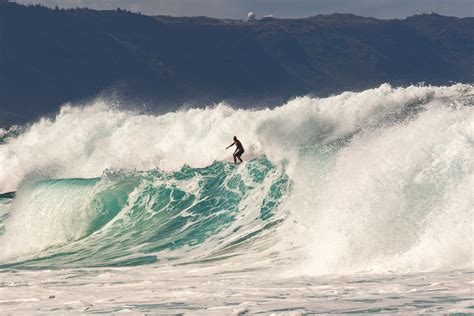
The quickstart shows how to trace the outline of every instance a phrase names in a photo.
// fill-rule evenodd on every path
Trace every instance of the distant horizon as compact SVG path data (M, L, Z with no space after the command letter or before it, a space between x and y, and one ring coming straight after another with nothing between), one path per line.
M159 0L151 2L146 0L105 0L100 2L92 0L9 0L14 3L29 5L40 4L50 8L58 7L66 9L77 8L86 8L96 10L115 10L119 8L144 15L153 16L195 17L202 16L219 19L233 19L237 20L246 19L248 12L255 12L257 19L270 15L276 18L288 19L297 18L305 18L316 15L343 14L351 14L379 19L402 19L419 14L433 13L445 16L452 16L460 18L473 17L473 5L471 1L463 0L411 0L365 0L356 2L349 0L291 0L259 0L255 1L243 0L239 1L223 0Z

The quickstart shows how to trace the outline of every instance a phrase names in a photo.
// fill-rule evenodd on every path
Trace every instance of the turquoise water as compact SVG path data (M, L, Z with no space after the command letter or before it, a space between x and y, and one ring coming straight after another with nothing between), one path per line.
M41 254L28 259L18 260L0 264L0 268L36 269L40 268L99 267L133 266L168 261L181 262L215 260L221 257L235 256L239 251L258 251L258 246L253 245L253 241L266 235L285 218L285 214L278 213L277 208L285 194L290 190L291 184L282 167L278 168L264 157L252 160L241 166L221 162L217 162L206 168L193 168L186 166L175 172L164 172L157 170L142 172L116 172L92 179L65 179L40 181L22 188L16 196L24 203L37 205L31 212L25 212L24 216L32 216L31 221L38 217L53 222L52 229L62 230L67 228L69 238L58 237L55 244L41 250ZM242 224L241 213L248 207L255 208L251 219ZM3 197L2 202L7 205L7 210L0 219L2 224L7 219L9 198ZM245 204L255 191L260 191L257 200L252 200L251 206ZM66 209L74 208L74 212L62 212ZM199 253L192 253L196 247L200 247Z
M413 86L400 89L384 85L361 92L347 92L326 98L300 97L274 109L236 110L223 103L206 109L186 109L160 116L122 110L107 100L96 100L83 107L64 106L54 118L44 118L30 125L0 131L0 313L111 313L118 312L208 315L338 313L472 313L474 186L474 88L471 84L442 87ZM245 146L244 164L233 165L231 152L225 149L236 134Z

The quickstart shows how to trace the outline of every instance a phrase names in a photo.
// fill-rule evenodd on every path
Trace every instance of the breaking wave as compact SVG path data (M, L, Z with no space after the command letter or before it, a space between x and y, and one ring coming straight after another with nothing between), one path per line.
M0 192L17 191L13 194L0 195L0 267L30 268L157 265L163 264L218 263L230 268L274 267L298 274L345 273L356 271L416 271L470 268L473 263L473 228L474 86L461 84L448 87L422 87L395 88L387 85L357 93L347 92L323 99L308 97L297 98L275 109L240 110L221 104L209 108L184 110L157 116L121 110L106 100L99 100L82 107L64 106L55 118L41 120L29 126L2 132L0 150ZM243 164L237 166L230 162L231 152L224 150L236 134L246 147Z

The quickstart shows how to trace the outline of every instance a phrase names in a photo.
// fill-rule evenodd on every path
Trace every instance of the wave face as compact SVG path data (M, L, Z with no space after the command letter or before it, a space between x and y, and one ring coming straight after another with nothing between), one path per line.
M238 268L257 266L284 267L290 273L347 273L355 271L417 271L470 268L473 262L473 228L474 87L470 85L396 88L383 84L378 88L357 93L349 92L323 99L302 97L274 109L236 110L224 104L204 109L184 110L157 116L124 111L102 99L82 107L64 106L55 119L43 119L14 133L4 131L0 151L0 192L16 191L16 196L0 195L0 267L42 268L57 267L130 266L145 264L185 264L195 262L217 263ZM230 163L231 152L223 150L236 134L246 147L245 163L236 167Z
M46 267L125 266L158 262L156 253L160 253L159 261L187 262L215 260L255 248L260 251L264 249L255 244L255 240L264 238L283 219L275 213L283 195L289 189L289 180L282 170L277 170L266 158L258 158L239 168L227 163L217 162L206 168L197 169L185 166L178 172L165 173L158 171L123 173L112 173L96 179L73 179L40 181L22 191L11 205L11 219L8 223L2 240L5 257L16 256L40 252L41 256L18 262L14 266Z

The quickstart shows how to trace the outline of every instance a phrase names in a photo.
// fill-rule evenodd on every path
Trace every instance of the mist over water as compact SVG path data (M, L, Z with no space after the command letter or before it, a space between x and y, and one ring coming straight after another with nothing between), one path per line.
M103 99L81 107L66 105L56 117L38 121L11 137L3 130L0 151L0 192L17 191L16 198L0 198L0 266L29 268L164 265L170 263L215 262L236 268L268 267L290 275L394 271L411 272L473 268L473 224L474 86L461 84L448 87L422 87L394 88L388 85L357 93L348 92L322 99L302 96L274 109L239 110L223 103L204 109L183 110L159 116L123 111ZM231 150L225 150L236 134L245 147L244 164L237 167L231 164Z

